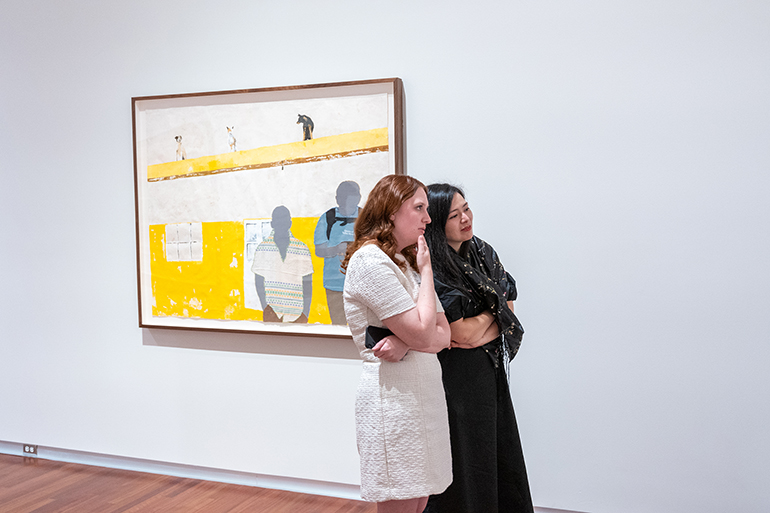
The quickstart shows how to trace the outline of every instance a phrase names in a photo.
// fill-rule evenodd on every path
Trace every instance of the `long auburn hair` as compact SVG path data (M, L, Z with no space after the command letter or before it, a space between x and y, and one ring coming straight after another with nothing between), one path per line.
M432 267L436 278L449 285L457 286L461 283L462 277L460 270L454 262L451 254L455 252L448 243L445 229L455 194L459 194L465 199L464 191L456 186L445 183L438 183L427 186L428 210L431 216L432 222L426 226L425 238L430 250Z
M405 263L395 259L397 245L397 240L393 234L394 226L391 218L400 208L402 204L413 196L419 189L423 189L427 194L427 189L423 183L412 177L404 175L387 175L378 182L369 194L366 202L359 214L355 223L354 232L355 240L348 246L344 260L341 264L342 268L346 269L352 255L365 244L373 242L389 256L401 269L405 269ZM415 244L402 249L401 253L412 268L417 270Z

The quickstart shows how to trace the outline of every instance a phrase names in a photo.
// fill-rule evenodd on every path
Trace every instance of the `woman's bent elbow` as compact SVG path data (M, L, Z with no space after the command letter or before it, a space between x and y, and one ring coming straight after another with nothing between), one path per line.
M450 343L448 334L443 334L432 329L431 331L420 334L411 339L410 347L417 350L426 350L430 351L430 349L438 347L443 348L448 347Z

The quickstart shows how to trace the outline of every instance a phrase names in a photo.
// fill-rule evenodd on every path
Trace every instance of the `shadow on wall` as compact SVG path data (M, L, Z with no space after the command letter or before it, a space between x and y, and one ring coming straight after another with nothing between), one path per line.
M345 359L360 360L360 354L351 338L325 338L267 334L263 335L213 332L207 331L142 328L142 345L148 346L175 347L179 348L293 356Z

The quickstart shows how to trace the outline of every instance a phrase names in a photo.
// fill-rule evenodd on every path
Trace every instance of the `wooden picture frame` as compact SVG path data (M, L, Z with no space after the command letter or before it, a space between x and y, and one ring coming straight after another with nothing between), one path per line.
M331 271L350 236L357 212L375 183L386 174L405 174L404 90L399 78L347 82L132 98L139 314L139 327L188 329L317 336L350 337L349 329L339 318L339 277Z

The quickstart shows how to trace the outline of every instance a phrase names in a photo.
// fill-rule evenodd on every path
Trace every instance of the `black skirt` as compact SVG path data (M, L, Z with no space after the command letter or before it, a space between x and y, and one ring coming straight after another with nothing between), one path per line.
M438 355L442 370L447 403L452 455L453 482L444 493L430 497L425 513L534 513L518 429L506 376L503 355L491 354L483 348L442 350Z

